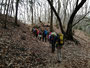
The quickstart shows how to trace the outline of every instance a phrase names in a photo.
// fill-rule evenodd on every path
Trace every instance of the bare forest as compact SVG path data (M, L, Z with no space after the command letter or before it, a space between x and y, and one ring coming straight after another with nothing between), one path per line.
M0 0L0 68L90 68L90 25L90 1L88 0ZM62 36L62 40L61 38Z

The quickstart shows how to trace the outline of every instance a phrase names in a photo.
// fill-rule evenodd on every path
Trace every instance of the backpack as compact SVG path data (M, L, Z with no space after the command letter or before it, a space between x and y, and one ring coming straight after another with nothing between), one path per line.
M57 36L56 47L60 47L61 49L62 45L64 45L64 38L63 34L58 34Z
M59 35L59 37L60 41L59 41L62 46L64 43L64 36L61 32Z
M44 34L47 35L48 31L46 30L45 29Z
M50 35L50 43L53 43L54 37L53 35Z

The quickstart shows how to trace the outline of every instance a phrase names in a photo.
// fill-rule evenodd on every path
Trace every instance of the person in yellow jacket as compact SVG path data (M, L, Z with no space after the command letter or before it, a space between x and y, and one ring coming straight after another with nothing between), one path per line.
M64 38L63 33L62 35L61 33L57 35L56 47L57 49L57 59L60 64L61 61L61 51L62 47L64 44Z

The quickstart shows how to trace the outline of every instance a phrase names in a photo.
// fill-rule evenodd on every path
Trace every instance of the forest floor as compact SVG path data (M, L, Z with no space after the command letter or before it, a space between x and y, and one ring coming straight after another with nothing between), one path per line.
M79 30L75 30L75 35L74 37L81 43L77 45L73 42L69 41L65 41L65 43L63 47L61 53L62 51L62 61L61 63L57 63L57 53L56 53L57 51L56 50L54 54L51 53L51 46L48 42L44 42L40 41L36 38L33 35L30 30L31 30L29 26L25 24L18 22L20 26L18 27L14 27L14 23L10 22L9 21L12 21L8 19L7 28L8 26L8 29L4 29L1 27L2 25L0 24L0 68L90 68L90 38L83 32ZM0 23L3 22L2 20L1 22L1 16L0 18Z

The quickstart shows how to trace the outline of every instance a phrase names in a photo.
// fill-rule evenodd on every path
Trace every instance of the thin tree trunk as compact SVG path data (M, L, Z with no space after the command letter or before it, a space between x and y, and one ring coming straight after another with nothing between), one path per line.
M0 13L2 13L2 10L3 0L2 0L1 4Z
M5 28L6 30L7 26L6 27L7 20L8 12L10 1L10 0L8 2L7 9L5 17L4 29Z
M58 16L60 13L60 9L61 7L60 0L58 0ZM58 20L57 18L56 23L58 25ZM56 27L60 28L58 26Z
M46 21L46 7L45 9L45 23Z
M7 2L7 0L5 2L4 10L4 14L5 14Z
M50 15L49 8L49 4L48 6L48 23L50 23Z
M50 32L54 31L53 30L53 11L51 7L51 17L50 28ZM53 5L53 0L51 0L51 4Z
M17 22L18 10L19 0L17 0L16 3L16 12L15 21L15 25L18 26Z
M32 26L33 24L33 5L32 7Z
M11 5L11 17L14 11L14 5L13 7L14 0L12 0L11 3L12 7Z

